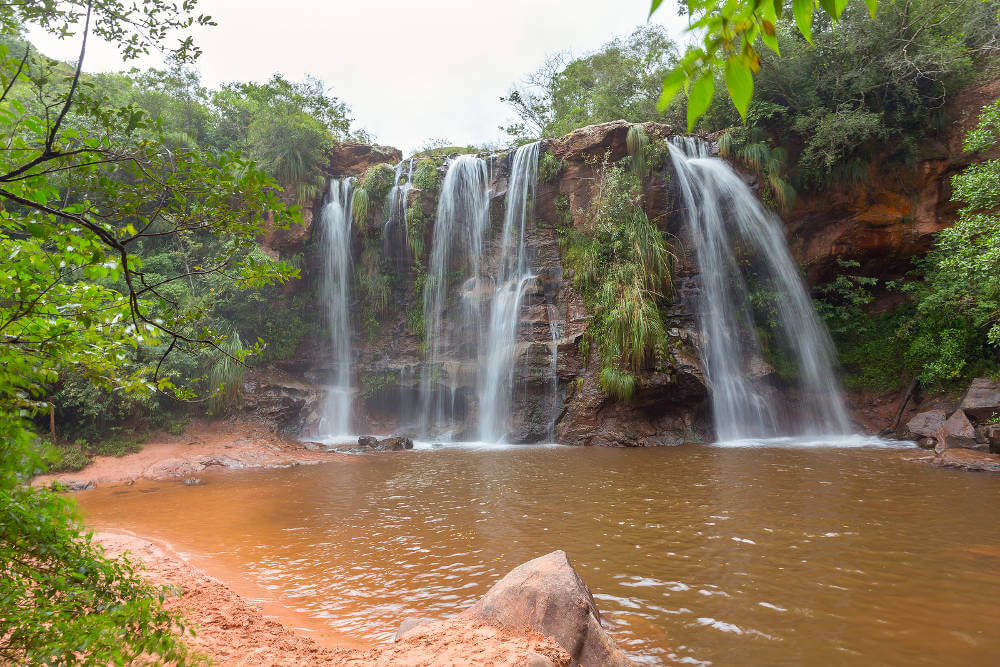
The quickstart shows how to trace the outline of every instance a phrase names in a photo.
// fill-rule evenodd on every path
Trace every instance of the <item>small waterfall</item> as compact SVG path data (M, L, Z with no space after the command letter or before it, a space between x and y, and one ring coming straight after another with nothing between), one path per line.
M550 303L547 307L547 313L549 322L551 351L549 372L551 390L550 397L551 403L547 434L547 439L551 442L555 442L555 426L560 410L560 399L558 381L558 344L560 336L558 321L558 312L556 306Z
M457 420L456 390L464 362L474 367L481 349L483 310L483 289L482 261L484 245L490 228L489 205L489 175L486 162L473 155L463 155L452 159L442 185L436 214L432 244L423 296L425 332L425 361L423 365L420 390L422 409L421 433L430 436L447 436ZM458 289L458 299L450 304L448 295ZM450 340L445 330L455 332L459 340ZM457 286L450 283L465 278Z
M720 441L767 438L785 435L829 435L850 433L849 422L834 367L834 355L830 336L817 317L798 270L791 257L778 220L767 212L739 176L724 161L710 157L705 142L692 138L674 138L669 148L700 272L701 291L698 316L702 340L702 355L710 385L716 434ZM770 391L765 378L764 348L751 305L751 291L758 284L770 293L772 327L786 347L797 374L798 401L793 410L782 410L785 401ZM745 268L752 263L759 283L748 285L751 275Z
M536 142L518 148L513 158L505 204L505 211L500 254L490 316L487 343L485 350L486 362L479 382L480 441L495 442L505 439L509 428L514 365L516 358L516 336L522 298L526 284L535 277L531 272L525 244L525 234L529 203L533 204L537 175L538 156L540 143Z
M395 168L393 185L387 196L386 207L387 212L386 221L383 227L383 251L386 257L391 258L394 265L398 266L409 259L411 254L410 247L409 233L406 214L408 194L412 188L412 181L415 158L411 158L398 164Z
M352 338L349 314L350 284L352 273L352 260L351 245L353 177L342 181L332 180L321 214L322 241L325 257L325 270L322 288L327 306L333 364L333 383L326 396L320 430L327 435L336 436L349 434L351 429L352 388L351 379L351 354Z

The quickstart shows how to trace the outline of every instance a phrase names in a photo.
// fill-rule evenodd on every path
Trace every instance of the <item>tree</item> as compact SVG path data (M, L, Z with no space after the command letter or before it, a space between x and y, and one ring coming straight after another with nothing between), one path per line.
M160 124L135 105L111 106L81 75L88 37L95 33L119 45L126 60L162 47L179 63L190 62L199 52L185 32L194 25L211 25L210 17L192 15L195 4L150 0L139 7L115 0L67 1L0 5L0 27L7 38L17 38L21 26L29 23L68 37L78 31L82 50L74 68L37 58L29 45L15 53L0 45L0 129L6 149L0 153L0 403L0 624L0 656L6 662L124 662L151 652L166 660L184 660L184 650L172 633L180 618L161 609L162 592L143 583L128 560L108 560L89 540L74 515L72 503L49 490L30 488L27 480L45 468L46 457L31 429L30 417L50 409L45 397L53 383L69 371L122 393L170 392L183 398L192 394L161 373L166 360L178 350L212 350L225 355L224 337L213 330L198 308L187 308L175 299L170 286L193 277L226 274L240 285L255 286L284 281L296 273L289 265L256 259L254 237L265 230L265 210L280 227L298 221L297 212L279 201L276 183L249 159L235 152L210 153L168 146ZM139 250L146 244L191 238L200 233L226 239L206 261L175 274L148 271ZM30 106L20 99L30 90Z
M629 36L612 40L595 52L573 60L565 52L550 56L543 65L501 99L516 113L519 121L501 129L515 137L545 137L562 135L580 126L620 119L638 122L657 119L656 102L660 92L660 82L676 61L676 47L661 26L645 25L638 28Z
M689 131L708 109L713 98L716 85L715 69L722 70L728 94L742 117L746 116L754 89L754 76L761 68L761 43L776 54L780 51L776 23L787 12L785 0L732 0L728 2L717 0L687 0L682 10L690 16L688 31L700 35L702 45L690 47L678 65L663 80L658 106L662 113L683 89L687 94L687 123ZM791 0L792 16L801 35L811 43L813 19L817 3L820 16L837 21L848 4L847 0ZM863 0L873 18L877 8L877 0ZM663 0L651 0L650 16L661 7Z

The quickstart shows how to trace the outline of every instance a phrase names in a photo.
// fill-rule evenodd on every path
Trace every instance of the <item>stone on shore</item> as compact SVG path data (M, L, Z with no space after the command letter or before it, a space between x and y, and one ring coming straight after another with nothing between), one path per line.
M570 655L572 664L593 667L601 665L632 665L631 661L618 647L601 625L600 614L589 589L570 563L565 553L559 550L520 565L495 584L484 597L472 607L461 613L458 618L477 620L512 629L528 629L554 638Z

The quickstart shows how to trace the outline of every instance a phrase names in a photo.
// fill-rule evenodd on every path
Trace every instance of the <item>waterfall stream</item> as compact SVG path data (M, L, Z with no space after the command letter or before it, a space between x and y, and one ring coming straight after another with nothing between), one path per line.
M765 209L740 177L723 161L709 156L707 144L698 139L675 137L669 148L698 264L701 287L698 311L703 360L710 385L716 437L723 442L786 436L843 435L849 433L849 421L834 366L834 352L828 332L817 317L797 267L788 250L779 221ZM775 392L770 377L782 371L794 389L791 403ZM766 359L780 349L793 370L771 368ZM763 317L750 304L764 304L770 312Z
M352 385L351 381L352 337L349 313L352 266L351 244L353 177L340 181L332 179L321 214L321 223L325 268L322 287L327 305L333 363L333 379L326 396L320 430L329 436L342 436L351 433Z
M516 356L516 337L524 289L527 283L535 277L531 272L525 241L529 205L533 203L537 174L539 142L518 147L513 158L505 201L504 223L501 241L501 249L492 301L484 363L479 384L479 439L486 442L497 442L504 439L509 429L514 367Z
M455 401L461 377L474 370L482 349L483 313L483 253L490 226L489 203L489 175L486 161L473 155L462 155L451 160L442 185L435 219L432 244L423 296L425 332L425 352L420 385L422 423L420 427L421 435L449 437L462 417ZM448 298L457 290L457 299Z

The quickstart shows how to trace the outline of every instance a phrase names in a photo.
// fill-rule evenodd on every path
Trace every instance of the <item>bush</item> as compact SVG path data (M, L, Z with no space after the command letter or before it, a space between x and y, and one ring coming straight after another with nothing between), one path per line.
M596 347L602 363L599 384L604 392L624 400L630 399L636 388L634 373L666 355L666 333L659 307L672 293L673 255L663 233L651 222L638 204L638 181L620 165L605 165L599 196L595 200L590 214L596 228L592 236L571 228L561 230L564 263L573 269L575 286L581 291L589 308L594 314L586 333L587 348Z

